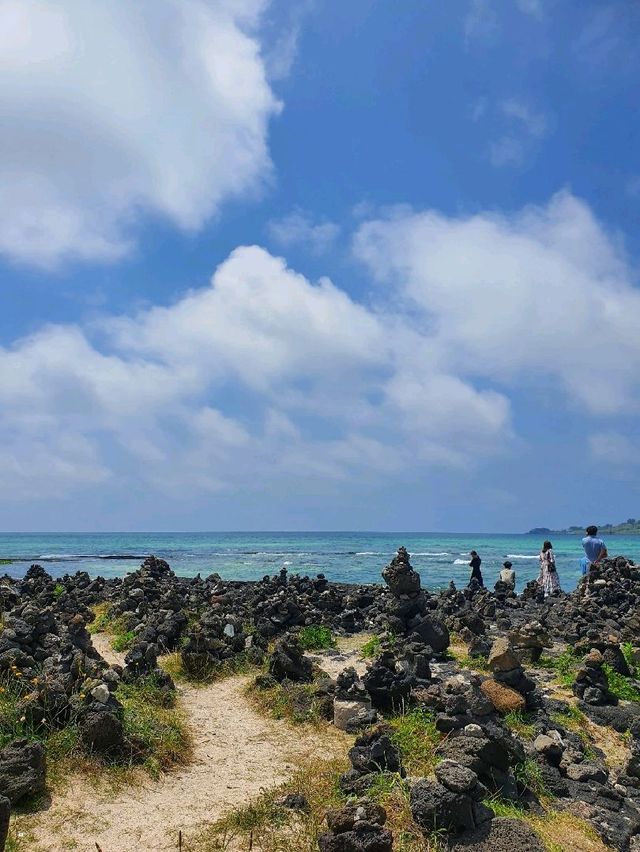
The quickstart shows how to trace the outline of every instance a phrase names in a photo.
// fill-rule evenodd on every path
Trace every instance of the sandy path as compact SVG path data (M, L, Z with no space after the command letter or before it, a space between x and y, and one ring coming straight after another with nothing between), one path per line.
M35 841L34 852L67 852L96 852L96 843L103 852L161 852L178 849L178 833L181 829L184 842L191 849L190 841L204 822L212 822L230 810L257 797L262 789L276 786L288 778L299 761L310 755L326 759L345 754L349 739L334 731L320 741L316 731L264 718L253 709L244 694L247 678L233 677L202 688L180 687L180 702L189 716L194 738L194 760L186 768L166 775L159 781L145 780L142 786L127 787L115 793L97 791L84 779L73 779L59 796L54 796L50 809L36 816L33 826ZM94 644L109 662L118 662L107 641L93 636Z
M92 643L95 648L110 665L117 664L124 666L125 653L115 651L111 646L111 639L109 635L105 633L92 634Z

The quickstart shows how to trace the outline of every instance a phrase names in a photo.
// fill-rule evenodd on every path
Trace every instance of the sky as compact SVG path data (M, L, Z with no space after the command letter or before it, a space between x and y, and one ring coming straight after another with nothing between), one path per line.
M6 531L251 530L525 531L531 527L619 521L639 516L640 406L640 114L638 110L640 5L624 0L403 0L399 2L306 0L120 0L0 0L0 528Z

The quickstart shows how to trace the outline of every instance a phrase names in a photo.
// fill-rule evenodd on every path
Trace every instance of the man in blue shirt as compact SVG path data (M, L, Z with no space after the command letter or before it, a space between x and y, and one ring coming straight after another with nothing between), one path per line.
M592 525L586 528L586 535L582 540L582 544L584 549L587 562L581 561L581 566L584 574L587 574L592 564L596 563L601 559L607 556L607 549L603 540L597 536L598 530L596 526Z

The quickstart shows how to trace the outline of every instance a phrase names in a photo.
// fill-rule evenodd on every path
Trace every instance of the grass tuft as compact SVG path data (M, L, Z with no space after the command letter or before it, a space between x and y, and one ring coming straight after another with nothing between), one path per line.
M633 702L640 703L640 690L632 679L626 677L618 673L609 665L605 662L603 669L607 676L609 690L619 699Z
M173 652L160 658L159 664L175 681L187 683L194 686L204 686L233 675L241 675L254 673L258 670L256 665L250 662L245 654L238 654L223 662L205 661L196 665L192 664L186 669L180 652Z
M328 809L342 807L346 801L338 786L339 776L349 767L345 757L328 761L314 758L305 762L287 783L276 789L267 791L256 801L229 814L203 830L184 852L219 852L223 850L255 849L263 852L317 852L319 835L327 830L324 817ZM371 788L376 799L387 811L386 827L393 831L395 852L439 852L444 848L438 835L427 839L412 819L407 784L398 776L385 775ZM303 793L310 807L307 812L294 812L280 808L276 803L279 797L288 793Z
M409 775L418 776L424 776L430 774L435 766L439 761L437 750L442 738L436 727L433 715L427 711L419 709L413 709L404 714L398 714L387 721L391 731L391 738L401 751L403 763Z
M382 644L380 637L376 636L372 636L362 647L360 652L362 657L366 659L377 657L380 652Z
M567 688L571 688L575 680L575 676L580 664L580 659L571 648L567 648L559 656L542 656L537 663L538 667L553 671L558 682L563 686Z
M533 717L529 714L518 711L511 711L505 715L503 721L510 730L524 740L530 741L535 738L535 727L531 720Z
M525 760L514 767L514 774L518 782L524 787L534 793L538 799L549 800L553 798L544 781L541 768L537 762L530 758L525 758Z
M332 700L317 694L317 687L312 683L296 683L285 681L267 689L261 689L254 684L250 685L247 692L252 702L260 712L276 719L285 719L296 724L309 723L316 725L323 725L327 723L327 717L329 713L328 700L332 704Z
M319 625L310 625L302 628L298 634L298 638L303 649L306 650L320 650L328 648L335 647L336 641L330 629L327 627Z
M130 744L130 760L134 763L142 763L147 772L154 777L174 766L188 763L192 754L192 739L186 720L182 712L175 707L175 695L160 688L154 677L151 675L130 684L121 683L118 687L117 696L124 708L123 723L127 739Z

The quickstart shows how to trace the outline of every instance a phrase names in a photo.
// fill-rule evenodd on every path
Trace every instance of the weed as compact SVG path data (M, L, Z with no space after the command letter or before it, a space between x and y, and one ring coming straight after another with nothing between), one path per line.
M433 715L425 710L414 709L409 712L392 717L388 722L391 732L391 738L401 751L404 765L410 775L421 776L429 774L439 760L437 750L442 738L436 727Z
M187 724L182 713L174 707L175 698L172 692L168 692L161 688L152 675L130 684L124 683L119 684L116 695L123 705L123 723L127 739L130 744L130 761L141 762L151 775L155 775L171 766L188 762L192 751L192 743Z
M190 657L188 665L186 667L180 651L163 656L158 663L174 680L188 683L195 686L203 686L233 675L248 674L255 672L257 667L249 661L245 654L238 654L223 662L213 661L204 654L201 659L197 657Z
M135 631L127 631L123 633L115 635L110 643L114 651L121 652L130 649L134 644L136 637Z
M535 736L535 727L531 720L533 717L529 714L523 713L520 711L511 711L505 715L504 720L505 725L521 738L525 740L533 740Z
M617 673L609 664L605 663L603 669L607 676L609 690L619 699L640 703L640 691L633 680Z
M326 697L318 695L314 684L296 683L286 681L268 689L261 689L252 684L248 690L248 694L258 709L276 719L286 719L294 723L310 723L318 725L326 723L329 710Z
M382 642L379 636L372 636L362 647L360 653L363 658L373 658L377 657L381 649Z
M555 673L557 681L563 686L570 688L575 680L575 676L580 664L580 659L571 648L567 648L559 655L555 657L547 656L542 656L538 662L538 667L551 670Z
M523 809L513 802L503 800L498 797L493 797L483 802L494 812L496 817L521 820L530 826L542 840L547 852L567 852L567 850L580 850L580 852L606 852L607 848L602 842L593 828L588 822L565 811L559 812L552 809L542 814Z
M259 849L263 852L317 852L319 834L326 830L325 816L327 809L341 807L345 799L339 791L338 779L348 766L344 758L328 761L315 758L307 761L283 787L265 792L254 804L235 811L205 829L194 840L193 849L202 852L236 849ZM397 776L382 776L386 781L375 784L372 790L387 812L387 826L394 834L394 849L398 852L434 852L442 850L439 833L427 839L412 818L406 784ZM306 812L292 812L281 808L276 804L281 795L289 793L302 793L310 806Z
M64 585L60 583L56 583L53 591L53 595L56 599L62 596L66 591Z
M94 614L94 619L87 625L88 633L93 634L103 632L109 632L109 628L111 623L110 612L111 608L111 604L106 602L91 606L91 609Z
M482 673L488 673L490 670L487 659L480 657L472 657L468 655L464 655L457 658L460 667L475 671Z
M621 650L625 659L632 673L635 673L635 649L634 645L630 642L625 642L621 644Z
M525 819L527 812L515 802L503 799L496 795L484 801L483 804L487 807L491 809L496 817L503 817L511 819Z
M528 758L514 767L514 774L518 782L524 787L532 792L540 799L551 799L552 795L546 786L540 766L533 759Z
M319 650L336 646L336 642L331 630L327 627L319 625L309 625L301 629L298 635L299 642L305 650Z
M14 560L4 558L2 559L0 559L0 565L5 565L12 564L12 561Z
M569 704L560 712L554 713L550 716L555 723L569 731L578 735L586 747L591 747L591 740L586 730L587 720L586 716L579 708L574 705Z

